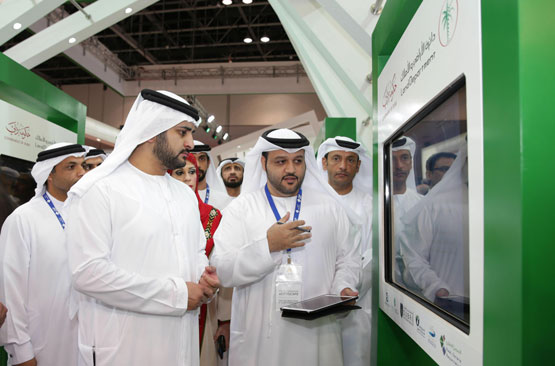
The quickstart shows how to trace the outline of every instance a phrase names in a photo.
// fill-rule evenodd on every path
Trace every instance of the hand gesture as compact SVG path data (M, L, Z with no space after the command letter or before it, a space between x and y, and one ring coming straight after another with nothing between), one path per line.
M290 214L288 211L287 214L269 228L267 232L267 238L270 252L275 252L292 248L300 247L306 245L303 241L311 238L311 233L299 230L299 228L305 230L311 230L311 227L301 227L306 224L304 220L300 220L289 222Z
M216 268L212 266L206 266L205 270L201 276L199 283L202 287L205 295L209 300L216 294L218 290L221 285L218 277L216 272Z
M350 288L345 288L341 291L340 296L356 296L359 294L358 292L353 290ZM351 301L346 303L346 305L355 305L356 301L357 300L353 300Z
M7 316L8 309L0 301L0 327L2 326Z
M32 358L32 359L19 364L13 365L16 366L37 366L37 362L36 358Z
M230 321L223 321L225 322L220 322L216 332L213 338L215 342L217 342L216 341L220 335L223 335L225 340L226 350L229 350L230 327Z
M197 308L210 299L205 294L204 288L202 285L192 282L186 282L188 290L188 299L187 310L193 310Z

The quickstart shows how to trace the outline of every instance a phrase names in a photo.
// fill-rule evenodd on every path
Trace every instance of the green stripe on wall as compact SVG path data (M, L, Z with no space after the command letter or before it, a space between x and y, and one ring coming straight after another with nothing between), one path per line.
M78 143L84 143L86 112L86 106L76 100L35 74L9 58L0 52L0 99L16 106L65 128L78 134Z

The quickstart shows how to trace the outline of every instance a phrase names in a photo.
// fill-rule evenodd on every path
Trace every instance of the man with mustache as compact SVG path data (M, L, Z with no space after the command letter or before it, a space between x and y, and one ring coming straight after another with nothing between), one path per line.
M227 193L232 199L238 197L241 191L241 186L243 182L244 161L236 157L228 158L220 162L217 169L217 173L222 179L227 191Z
M408 211L418 203L422 197L416 190L416 183L413 170L413 158L416 151L416 142L407 136L402 136L393 142L391 149L392 150L391 169L393 188L393 210L394 224L393 231L395 246L395 269L394 278L396 282L413 290L418 290L418 289L408 271L405 271L405 265L398 239L399 235L403 232L405 226L403 220Z
M229 204L230 199L226 192L225 186L219 177L210 155L211 147L208 145L194 139L194 147L191 151L194 155L198 163L199 173L198 192L201 199L204 203L209 204L218 209L222 210Z
M211 262L216 268L224 286L234 288L231 322L229 366L326 365L342 365L341 328L334 315L308 321L281 317L280 307L323 294L357 295L356 288L359 278L360 259L358 245L352 243L349 219L333 189L325 182L317 168L313 150L305 136L290 129L280 129L266 131L246 157L245 178L241 195L227 207L215 237L215 250ZM294 269L295 277L283 275Z
M338 136L333 138L329 138L321 144L318 150L317 162L325 178L345 203L348 209L363 219L361 225L354 225L353 229L360 244L360 250L359 255L361 259L360 277L361 281L359 288L360 295L357 303L363 310L352 312L342 320L343 359L345 365L356 366L370 365L370 349L371 311L371 297L372 221L372 174L370 157L365 148L359 143L347 137Z
M85 172L83 165L86 149L79 144L65 143L56 143L40 152L31 173L36 183L35 196L28 202L20 206L5 220L0 233L0 301L9 308L5 325L0 333L0 342L7 351L10 365L75 365L78 357L77 338L78 338L77 319L69 317L69 308L71 284L71 277L68 271L68 252L65 239L65 230L69 215L64 207L70 188L84 176Z
M227 191L229 198L229 202L239 196L241 192L241 186L243 182L243 175L245 162L237 157L231 157L220 162L216 171L218 177L221 177ZM217 298L217 329L215 333L215 338L223 336L229 346L231 314L231 304L233 293L233 288L222 287ZM230 347L226 347L226 350L223 356L222 364L226 364L229 352L227 350Z
M113 151L101 166L86 174L79 184L74 186L69 195L69 219L67 229L69 264L78 303L79 333L79 365L95 366L199 365L199 333L198 308L213 297L219 284L214 267L209 267L205 253L206 239L199 215L198 201L194 192L167 174L167 170L185 166L188 153L193 147L193 133L200 122L198 112L182 98L170 92L145 89L141 91L132 107Z

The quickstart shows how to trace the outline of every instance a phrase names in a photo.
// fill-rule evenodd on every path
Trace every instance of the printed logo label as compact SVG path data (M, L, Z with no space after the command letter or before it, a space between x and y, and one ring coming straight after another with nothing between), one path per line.
M445 0L440 12L438 28L439 42L444 47L448 46L454 36L456 29L458 21L458 15L459 11L458 4L458 0Z

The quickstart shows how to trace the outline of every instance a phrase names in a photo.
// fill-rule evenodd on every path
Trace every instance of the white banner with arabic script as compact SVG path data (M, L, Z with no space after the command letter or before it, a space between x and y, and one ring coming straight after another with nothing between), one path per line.
M38 153L50 145L59 142L64 142L77 143L77 134L4 101L0 100L0 154L6 155L33 162L35 161Z

